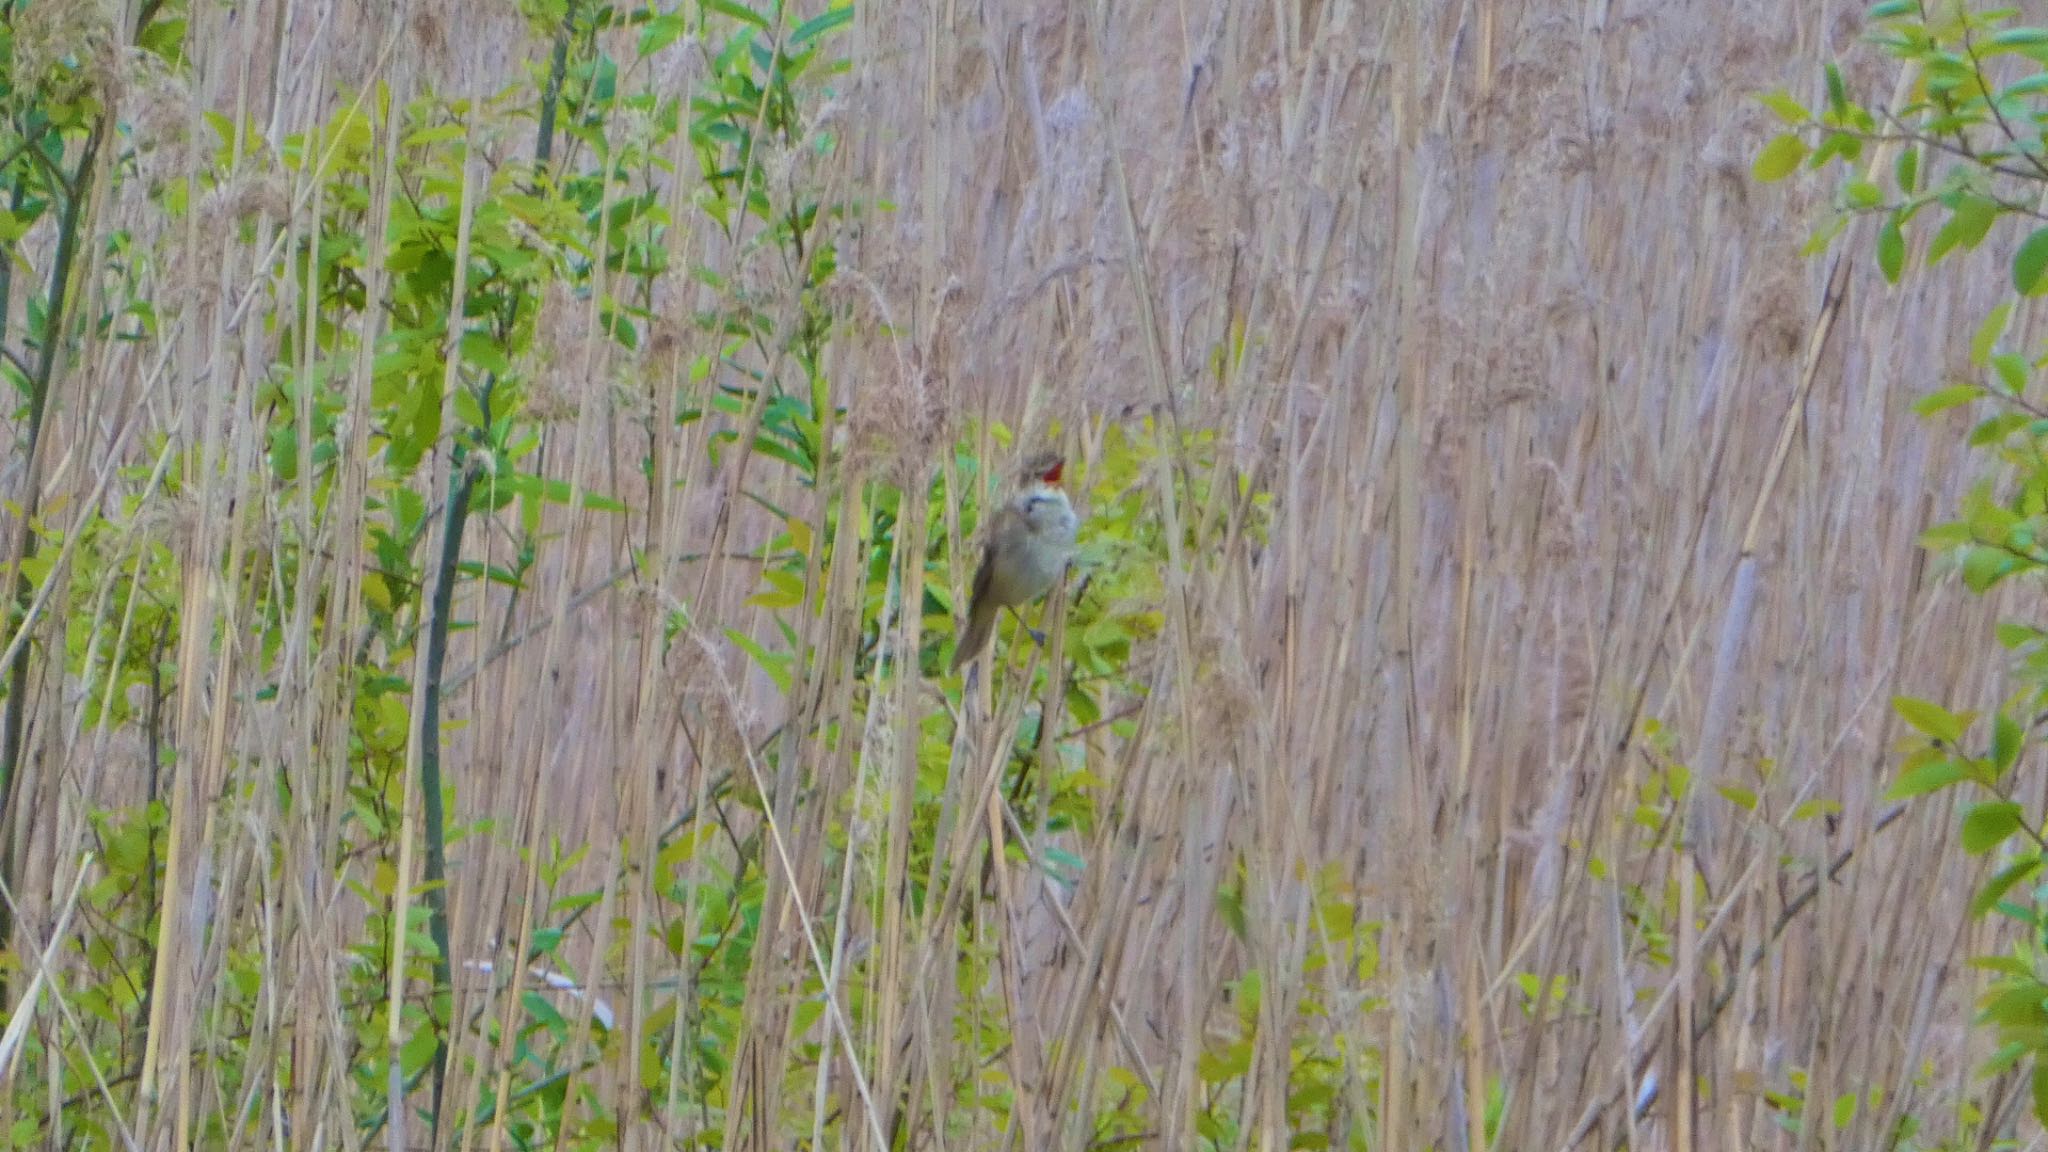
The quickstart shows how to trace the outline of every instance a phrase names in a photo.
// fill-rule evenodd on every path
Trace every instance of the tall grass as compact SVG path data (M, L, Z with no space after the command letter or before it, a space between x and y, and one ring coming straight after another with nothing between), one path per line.
M2026 1136L2023 1077L1975 1078L1972 880L1943 806L1887 810L1895 692L1995 701L1982 661L1996 606L1963 601L1913 542L1967 475L1956 449L1906 413L1990 292L1963 270L1907 291L1799 259L1807 202L1748 185L1754 90L1787 82L1854 34L1847 11L1785 3L1662 5L861 6L834 46L851 68L803 89L807 118L834 144L767 157L766 187L864 208L836 221L814 468L764 455L769 389L720 409L710 390L754 372L803 392L807 367L788 344L728 345L733 317L790 333L813 287L790 251L703 223L704 176L682 135L604 188L605 208L640 193L672 219L636 346L614 340L603 289L541 302L525 372L535 476L623 504L513 503L477 511L460 558L511 578L453 583L436 738L424 745L426 633L380 616L399 590L374 531L399 498L373 446L377 355L407 274L368 242L357 311L345 318L300 252L341 191L282 159L288 137L328 149L355 108L369 238L422 197L392 159L413 97L476 100L455 206L533 156L540 92L559 24L480 4L319 5L191 5L178 68L107 46L89 69L114 126L95 175L46 417L0 421L5 538L25 665L7 700L20 755L6 800L9 1031L0 1040L0 1117L32 1117L10 1146L480 1147L1223 1148L1884 1147L1909 1117L1923 1146ZM938 677L933 634L972 577L976 522L1018 454L1048 440L1072 456L1096 549L1052 605L1045 649L1012 632L974 685ZM65 241L53 214L15 245L5 347L17 353ZM353 326L350 358L323 360L335 456L319 484L277 472L278 426L311 477L320 325ZM619 93L704 93L710 69L695 31L618 76ZM448 790L446 888L426 887L418 762L437 753ZM465 467L449 431L418 462L422 511L441 514ZM417 957L443 953L412 907L446 899L446 1000ZM63 44L132 45L138 12L122 12ZM597 141L563 133L557 171L603 171ZM572 47L632 61L644 27L622 27ZM449 1019L446 1085L417 1074ZM646 127L616 109L600 122L609 146ZM376 695L364 659L403 681ZM154 314L96 323L130 299Z

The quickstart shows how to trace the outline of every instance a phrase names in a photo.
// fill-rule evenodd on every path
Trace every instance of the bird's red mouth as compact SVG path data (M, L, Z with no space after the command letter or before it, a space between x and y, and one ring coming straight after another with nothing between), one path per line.
M1064 459L1054 462L1046 471L1041 474L1041 479L1047 484L1060 484L1064 465Z

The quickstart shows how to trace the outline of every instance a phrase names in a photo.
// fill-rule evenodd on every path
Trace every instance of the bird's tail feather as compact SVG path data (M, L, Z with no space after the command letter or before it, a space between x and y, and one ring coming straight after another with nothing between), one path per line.
M950 669L956 671L972 660L987 645L996 617L996 608L992 603L978 602L973 605L966 627L961 632Z

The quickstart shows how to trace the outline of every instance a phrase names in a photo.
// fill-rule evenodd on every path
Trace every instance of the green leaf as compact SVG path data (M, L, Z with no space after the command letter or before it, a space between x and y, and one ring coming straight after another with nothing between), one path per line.
M1945 551L1967 545L1972 541L1967 525L1960 521L1950 521L1932 526L1924 531L1919 538L1919 545L1923 548L1932 551Z
M1995 354L1991 359L1991 363L2001 382L2009 392L2016 395L2023 391L2026 385L2030 370L2024 358L2014 353Z
M763 31L772 31L772 24L766 17L732 0L703 0L703 7L706 12L719 12L745 23L753 25Z
M1922 57L1928 92L1950 95L1949 107L1957 109L1958 117L1968 117L1972 122L1981 119L1983 109L1972 101L1982 92L1981 79L1974 65L1959 54L1948 51L1935 51ZM1934 125L1923 124L1921 129L1935 136L1946 135L1951 130L1937 121Z
M1896 285L1902 272L1905 254L1905 246L1899 213L1895 212L1886 217L1879 229L1876 242L1879 267L1888 283Z
M773 610L793 607L804 602L804 578L796 573L779 569L772 569L763 573L763 579L771 587L753 595L747 600L747 604Z
M181 17L156 20L137 37L138 46L157 55L169 64L176 65L182 62L187 20Z
M2016 27L2000 30L1985 41L1991 51L1980 49L1979 55L1987 55L2000 50L2011 51L2048 46L2048 29L2033 27Z
M410 1036L400 1050L401 1069L408 1074L414 1074L425 1070L438 1048L439 1042L437 1031L431 1027L415 1027L408 1029Z
M679 9L664 13L651 20L641 32L637 48L638 55L643 58L656 54L679 38L687 30L683 11Z
M572 485L566 480L539 477L527 472L515 472L498 479L499 488L520 496L540 499L550 503L570 504L572 495ZM625 510L622 501L584 489L577 506L599 511L616 512Z
M1049 872L1066 883L1075 883L1082 877L1086 869L1085 860L1068 850L1047 846L1042 853Z
M2021 805L2008 801L1988 801L1971 806L1966 810L1962 826L1961 841L1966 851L1973 855L1981 855L1999 846L2020 829L2022 813Z
M2002 1033L2009 1028L2031 1027L2040 1023L2045 1015L2042 1005L2047 991L2039 981L2028 977L1996 981L1990 990L1979 999L1983 1009L1983 1020L2000 1025ZM1987 1063L1987 1068L1995 1066L2004 1054L2004 1049L2015 1046L2009 1043ZM2011 1060L2015 1062L2028 1046L2022 1044Z
M1910 196L1918 189L1918 169L1920 150L1916 145L1902 148L1894 168L1895 180L1901 193Z
M1249 1069L1251 1063L1252 1045L1247 1041L1240 1040L1218 1049L1212 1049L1201 1054L1198 1060L1198 1075L1203 1082L1210 1084L1218 1084L1239 1078Z
M498 565L487 565L474 561L461 561L457 567L460 574L473 578L480 577L492 583L516 589L524 588L524 583L516 573Z
M1906 15L1918 15L1918 0L1885 0L1872 6L1866 13L1865 21L1871 23Z
M2023 412L2003 412L1981 421L1972 431L1968 439L1970 446L1977 447L2000 443L2029 423L2031 419Z
M2041 639L2044 634L2038 629L2027 625L2014 622L2001 622L1996 629L1996 636L2000 645L2010 650L2014 650Z
M2019 569L2019 560L2006 550L1985 546L1972 547L1965 556L1962 569L1965 585L1978 595L1986 592Z
M1884 195L1881 189L1875 184L1859 178L1851 181L1845 187L1843 193L1845 202L1852 210L1865 211L1879 207L1883 203Z
M2024 730L2008 713L2000 712L1994 720L1994 729L1992 762L1997 773L2001 775L2013 766L2024 746Z
M1885 802L1896 802L1926 795L1968 779L1968 772L1954 759L1947 756L1926 761L1908 769L1885 794Z
M451 123L430 126L411 133L402 140L401 148L409 150L429 148L434 145L459 141L466 138L467 130L464 125Z
M1979 970L2004 974L2024 978L2030 978L2033 970L2024 960L2011 956L1988 954L1970 957L1965 960L1966 966Z
M1828 134L1814 151L1811 161L1812 168L1820 168L1831 159L1838 157L1852 163L1860 158L1862 147L1862 138L1847 132L1833 132Z
M1910 725L1929 737L1952 744L1960 743L1966 727L1965 719L1936 704L1915 698L1896 696L1892 701L1895 711Z
M565 1036L569 1029L568 1022L545 997L537 992L529 991L522 994L522 1004L529 1016L553 1034L559 1036Z
M1791 815L1793 821L1807 821L1823 815L1839 815L1842 806L1838 801L1822 798L1814 798L1805 801L1795 807Z
M1957 384L1939 390L1921 398L1914 403L1913 410L1922 417L1931 416L1955 407L1972 402L1983 395L1984 391L1980 386L1972 384Z
M1972 339L1971 360L1973 367L1982 368L1987 364L1999 338L2003 335L2012 311L2012 301L2006 301L1994 308L1980 325Z
M1966 195L1952 208L1950 219L1937 233L1930 246L1928 260L1929 265L1936 264L1950 252L1959 248L1965 250L1974 249L1981 241L1998 215L1999 208L1994 202L1980 196Z
M142 873L149 865L151 842L148 825L142 821L133 821L122 825L112 836L106 838L106 858L109 866L116 874L126 877L133 877Z
M464 360L490 374L502 376L510 372L510 361L502 344L493 335L479 331L468 331L463 334L458 342L459 353Z
M637 350L639 346L638 330L627 313L603 307L600 311L600 321L607 334L623 347L629 350Z
M835 5L817 16L800 24L791 34L789 41L792 48L800 51L816 39L851 22L854 14L851 4Z
M1971 913L1973 917L1981 918L1997 907L2008 891L2021 882L2028 879L2040 870L2043 861L2039 854L2029 854L2010 863L1990 877L1972 898Z
M2012 277L2014 289L2024 296L2040 295L2048 291L2048 280L2044 280L2043 272L2048 270L2048 226L2034 230L2022 243L2013 258Z
M272 428L269 440L269 449L272 467L278 480L289 483L298 477L297 435L294 427L291 423L280 422Z
M790 669L791 657L786 653L772 653L752 638L734 629L729 628L724 631L729 640L753 657L756 663L785 695L790 692L792 679Z
M483 415L480 401L469 388L457 388L452 397L452 408L460 423L466 427L481 428L483 424Z
M1755 811L1757 803L1756 795L1753 790L1730 784L1716 785L1716 790L1732 804L1745 811Z
M1809 122L1812 118L1811 113L1787 93L1783 88L1759 94L1755 98L1777 114L1782 121L1795 126Z
M2022 518L2013 510L1999 503L1973 497L1964 504L1965 519L1974 540L1987 543L2003 544L2013 531L2022 524Z
M1807 145L1797 134L1785 133L1776 137L1761 150L1753 164L1752 173L1754 178L1765 183L1778 181L1791 174L1806 157L1808 153Z
M2002 107L2010 102L2021 101L2048 92L2048 73L2035 73L2000 91L1997 96L1997 101Z

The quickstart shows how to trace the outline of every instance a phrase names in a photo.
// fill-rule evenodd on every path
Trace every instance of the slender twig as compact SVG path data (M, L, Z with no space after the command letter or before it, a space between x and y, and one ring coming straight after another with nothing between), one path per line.
M43 445L42 436L59 349L62 344L66 310L83 209L101 139L97 124L88 136L73 180L55 172L52 179L66 194L45 299L45 325L30 382L28 423L22 442L25 461L24 488L18 501L19 516L7 583L12 586L14 603L9 614L26 628L35 590L24 571L36 554L35 522L39 506L38 462ZM0 721L0 823L4 823L23 745L29 665L29 645L17 645L7 674L8 692L4 721ZM0 943L6 940L8 925L0 915ZM38 149L32 153L47 166L49 162Z
M1070 731L1060 737L1061 742L1083 738L1099 730L1134 716L1143 709L1146 703L1145 699L1141 698L1132 701L1112 714Z
M512 633L489 650L474 664L447 677L443 689L449 693L459 691L472 678L554 624L555 617L547 614ZM573 594L567 604L571 613L579 609L632 574L635 565L625 564L592 585Z
M2048 180L2048 166L2044 166L2040 158L2026 151L2020 138L2006 118L1998 100L1987 98L1984 103L2001 130L2014 147L2014 151L2025 158L2033 170L2031 178L2037 182ZM1976 40L1966 20L1961 38L1963 47L1977 76L1981 78L1986 75L1982 60L1977 51Z

